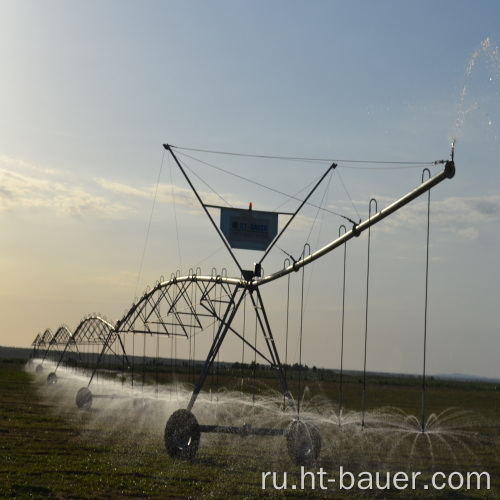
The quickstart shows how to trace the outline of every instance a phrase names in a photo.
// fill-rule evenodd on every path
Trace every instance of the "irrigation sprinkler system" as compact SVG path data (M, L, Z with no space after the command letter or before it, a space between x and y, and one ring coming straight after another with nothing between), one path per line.
M288 387L284 366L280 359L273 332L261 292L261 287L297 271L347 243L372 227L446 179L452 179L455 173L453 145L450 161L435 162L445 165L442 171L424 181L410 192L379 211L375 200L370 201L370 211L368 219L357 223L347 218L352 225L350 230L341 225L338 238L312 253L307 243L299 260L288 259L284 267L273 273L264 275L262 263L304 205L328 174L337 167L335 163L331 165L294 212L288 214L289 220L278 234L277 227L277 215L258 211L233 209L226 214L221 213L221 227L216 223L208 209L215 207L204 203L170 145L164 145L183 175L240 272L240 277L228 277L227 273L202 275L198 269L184 276L174 275L168 280L162 280L149 290L113 325L98 316L88 317L79 324L73 335L65 336L66 344L54 371L49 375L48 382L54 384L57 380L56 372L68 348L90 344L98 345L102 348L87 386L80 389L76 399L79 408L89 408L92 403L92 394L89 387L107 352L112 351L130 367L122 338L126 334L190 338L195 333L213 328L213 340L186 407L176 411L169 417L164 430L165 447L172 458L190 460L197 454L201 433L219 433L240 435L285 436L289 455L295 463L304 465L314 463L318 457L321 449L321 436L318 427L300 414L300 397L295 401ZM267 363L276 374L284 394L284 400L293 418L287 428L253 427L247 424L242 426L204 425L199 423L193 412L194 406L228 333L236 335L242 343ZM235 319L248 300L255 314L256 333L254 342L236 325ZM258 249L265 252L251 270L242 268L232 248ZM34 351L38 351L42 345L50 345L50 339L43 334L33 342ZM257 331L261 340L261 347L257 348ZM342 388L339 403L340 412L342 405ZM364 392L363 388L363 427L364 423ZM344 293L345 289L345 259L344 255ZM372 201L375 208L372 216ZM367 308L368 304L368 286L367 282ZM302 340L302 318L300 335Z

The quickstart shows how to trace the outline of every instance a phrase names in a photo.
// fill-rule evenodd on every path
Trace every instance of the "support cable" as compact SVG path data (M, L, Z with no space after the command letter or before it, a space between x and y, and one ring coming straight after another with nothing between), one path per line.
M173 353L174 352L173 347L174 335L171 336L170 357L171 377L171 385L172 383L170 390L170 400L172 399L172 395L174 383L174 377L175 379L174 372Z
M365 424L365 409L366 387L366 376L367 354L367 344L368 322L369 289L370 260L370 251L371 229L371 222L370 224L372 202L375 202L375 211L377 214L378 210L376 199L372 198L369 205L369 214L368 237L367 265L366 305L365 310L365 328L364 351L363 385L362 402L362 430L364 430Z
M225 203L229 208L233 208L233 206L219 193L213 188L200 176L186 164L186 162L179 160L180 163L196 177L211 191Z
M139 281L141 276L147 245L153 217L154 210L157 197L158 189L159 185L164 161L165 152L164 150L162 157L154 196L151 212L148 225L145 242L141 259L141 261L134 294L134 296L137 296L137 290L139 285Z
M350 201L352 206L354 209L356 213L359 220L360 222L361 220L361 218L357 209L355 206L353 201L345 185L341 176L340 175L339 169L336 169L338 176Z
M146 367L146 335L143 335L143 359L142 382L142 392L144 392L145 381Z
M243 308L243 328L242 351L241 372L242 379L241 381L241 385L243 389L244 377L244 364L245 346L245 342L246 320L246 295L245 293Z
M422 434L425 432L425 424L426 380L426 353L427 331L428 294L428 285L429 263L429 254L430 232L430 190L428 191L427 210L427 225L426 248L426 261L425 284L424 316L424 330L423 353L423 363L422 386L422 402L421 425ZM424 169L422 176L422 182L424 182L424 175L426 171L430 174L429 169Z
M268 247L259 262L259 264L263 264L262 263L273 247L277 242L286 230L297 214L312 195L330 171L336 168L337 164L332 164L323 175L319 180L314 187L309 193L305 199L300 205L293 215L290 218L279 233L274 239Z
M216 401L218 404L219 398L219 378L220 356L220 347L217 351L216 372ZM221 285L220 289L219 302L219 319L221 316L221 312L222 296L223 290ZM224 269L220 272L223 273Z
M159 342L160 336L158 333L156 336L156 352L155 373L155 394L158 399L159 389L159 359L160 351Z
M213 399L213 395L214 375L214 365L212 362L211 367L211 372L210 393L210 401L214 400ZM214 320L213 324L212 333L212 346L215 346L216 324L217 320ZM214 288L214 301L216 304L217 300L217 290L215 286ZM220 318L220 313L219 312L218 318ZM214 304L214 310L216 306ZM219 326L220 324L220 319L219 320Z
M342 304L341 338L340 361L340 382L339 405L339 428L342 424L342 410L343 388L343 362L344 340L345 301L346 279L346 247L347 243L345 241L344 246L344 252L343 275ZM344 227L344 235L347 231L346 227L343 224L339 229L339 238L340 236L340 230Z
M196 334L192 335L193 339L193 387L195 382L195 377L196 357ZM198 304L197 295L198 288L196 286L195 291L195 305L197 305ZM200 273L198 274L201 274L201 270L200 268ZM197 270L197 275L198 273L198 268Z
M318 208L317 212L306 241L306 244L308 244L310 238L321 208L326 205L327 195L329 191L330 185L332 179L332 175L330 175L324 192L322 198L320 205ZM313 262L311 268L311 272L309 276L309 281L305 301L305 306L307 306L310 289L315 266L315 262ZM316 242L316 248L318 248L322 229L324 218L324 212L322 212L320 221L318 234ZM305 257L304 253L302 257Z
M209 212L206 205L203 202L191 181L187 175L184 169L179 161L173 152L170 145L164 144L164 148L169 151L177 165L181 171L207 216L211 222L216 232L219 236L236 264L240 272L243 274L243 270L240 265L237 259L227 241L224 237L221 231Z
M178 222L176 212L176 207L174 190L171 164L169 155L169 167L170 177L171 191L173 206L175 224L176 232L177 246L179 262L180 269L182 274L182 255L180 247L180 240L179 235Z
M305 267L303 267L302 270L301 298L300 321L300 327L299 350L299 372L298 389L297 412L297 418L300 419L300 412L301 390L301 383L302 361L302 351L303 329L304 303L304 293L305 271ZM306 244L304 247L303 254L305 255L306 251L305 247L310 245Z
M289 320L290 298L290 275L289 273L287 283L287 289L286 312L286 319L285 342L285 355L284 376L286 382L287 376L288 352L289 326ZM286 394L284 393L283 411L285 411L286 405ZM285 269L287 266L287 260L290 265L290 260L285 258L284 267Z
M257 342L258 320L258 316L257 305L254 305L255 315L255 324L254 347L254 351L253 374L253 391L252 402L254 406L255 404L256 386L256 375L257 365L256 361L257 351Z
M316 182L314 181L301 189L294 195L290 195L281 191L253 180L245 177L212 164L182 153L179 154L205 165L255 185L288 198L285 202L281 203L275 210L276 211L282 206L290 200L295 200L300 202L304 201L296 196ZM347 217L341 214L325 208L321 209L334 215L345 219L351 222L354 222ZM306 204L318 209L318 206L306 201ZM215 194L220 197L220 195L214 191ZM225 200L223 201L229 205L229 203ZM190 168L189 170L194 173ZM182 165L185 165L184 161Z
M135 336L136 335L132 334L132 372L134 372L135 364ZM134 388L134 377L132 377L132 388Z
M348 163L371 164L388 164L405 166L407 167L391 167L394 168L415 168L420 167L423 165L434 165L440 163L444 163L444 161L422 162L396 161L361 160L330 159L303 157L292 157L284 156L262 155L238 153L199 149L175 146L171 145L171 147L179 150L199 152L223 155L256 158L296 161L302 161L324 163L339 162ZM409 167L406 165L412 165Z

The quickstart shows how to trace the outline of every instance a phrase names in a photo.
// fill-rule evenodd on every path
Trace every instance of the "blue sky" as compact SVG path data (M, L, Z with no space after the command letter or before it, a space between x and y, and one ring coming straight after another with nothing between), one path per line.
M172 161L164 154L162 143L194 148L255 154L347 160L426 161L449 159L451 139L456 138L457 176L432 190L432 208L428 370L433 373L463 373L500 378L497 356L500 349L498 298L500 291L498 257L500 213L499 5L497 1L265 2L222 1L74 2L0 1L0 225L2 232L0 307L0 344L29 347L36 334L65 323L73 330L84 315L98 310L114 322L147 286L181 268L184 273L199 265L206 272L232 264L218 242ZM423 279L425 250L425 206L420 199L373 230L368 369L416 373L421 369ZM303 356L309 365L338 367L340 253L308 269L307 331L310 336ZM293 195L318 178L328 166L323 163L266 161L189 152L200 159ZM367 218L369 198L376 196L380 209L420 183L421 169L360 170L339 161L339 172L362 219ZM348 312L345 367L361 369L366 271L366 237L349 246ZM285 200L274 193L186 158L193 171L235 206L272 210ZM334 240L343 219L318 216L311 207L303 212L284 243L291 255L299 254L312 226L311 247ZM319 190L315 200L351 217L356 215L337 176ZM284 283L269 291L269 307L280 331ZM285 255L278 250L266 265L270 272L281 265ZM205 200L215 200L205 183L198 183ZM158 192L147 243L146 237L156 187ZM255 255L240 252L245 265L253 263Z

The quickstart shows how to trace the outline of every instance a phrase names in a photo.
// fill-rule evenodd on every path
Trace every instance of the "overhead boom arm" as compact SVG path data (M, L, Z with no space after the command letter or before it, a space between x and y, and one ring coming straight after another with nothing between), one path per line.
M453 178L455 174L455 165L453 160L446 162L443 170L401 198L379 212L355 226L349 231L345 233L338 238L322 248L287 267L273 274L267 276L261 279L255 279L251 282L253 286L259 286L268 282L272 281L299 269L333 250L354 237L359 236L362 232L388 216L412 201L416 198L444 180Z

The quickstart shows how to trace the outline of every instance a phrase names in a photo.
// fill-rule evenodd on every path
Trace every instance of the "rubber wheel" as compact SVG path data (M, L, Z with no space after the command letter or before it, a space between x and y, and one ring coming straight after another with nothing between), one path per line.
M76 403L78 408L86 410L91 408L92 402L92 394L91 392L88 388L84 387L78 390L76 397Z
M200 427L196 418L189 410L181 409L174 412L170 417L166 424L164 436L165 446L167 451L171 458L185 460L193 460L199 446L200 438Z
M293 420L288 428L286 433L287 447L288 452L291 459L296 465L313 465L317 460L321 450L321 435L318 428L313 423L306 423L300 420Z
M58 380L57 375L53 372L49 373L49 374L47 378L47 381L49 385L54 385L56 384Z
M40 364L36 366L36 370L35 370L37 374L39 374L43 373L43 366L44 365Z

